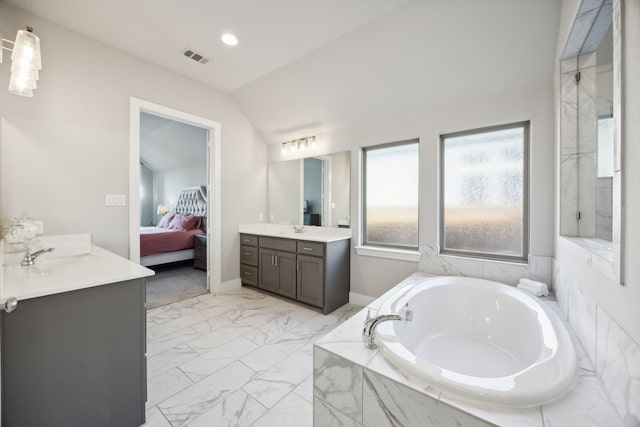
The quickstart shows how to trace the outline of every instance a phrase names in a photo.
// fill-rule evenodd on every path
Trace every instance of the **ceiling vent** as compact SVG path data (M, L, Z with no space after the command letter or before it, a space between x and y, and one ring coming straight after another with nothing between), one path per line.
M183 51L183 55L201 64L206 64L210 62L210 59L209 59L189 48L187 48Z

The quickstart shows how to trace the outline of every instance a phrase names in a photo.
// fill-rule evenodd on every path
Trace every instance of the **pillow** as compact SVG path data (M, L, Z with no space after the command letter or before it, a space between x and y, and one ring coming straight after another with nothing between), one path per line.
M160 221L157 225L158 228L168 228L169 225L173 218L175 217L176 213L174 212L168 212L162 217Z
M200 216L195 216L188 214L176 214L169 224L168 229L174 229L179 230L188 231L196 227L200 220Z

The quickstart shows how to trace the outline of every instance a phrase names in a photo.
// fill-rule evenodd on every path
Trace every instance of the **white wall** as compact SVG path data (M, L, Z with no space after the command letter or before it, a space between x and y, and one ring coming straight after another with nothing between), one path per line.
M330 227L338 227L339 220L349 221L350 211L350 199L351 195L350 174L350 153L346 151L331 154L331 202L336 205L332 210Z
M226 95L171 72L4 3L0 1L0 29L10 36L27 25L32 26L41 39L43 68L39 85L32 99L17 97L4 89L0 90L0 217L3 224L26 208L33 217L44 219L47 234L90 232L95 243L123 256L128 256L128 208L105 207L105 193L128 194L129 168L129 100L132 96L216 121L222 124L222 281L239 278L239 243L237 224L256 222L259 213L266 212L266 150L263 142L232 100ZM0 67L0 85L8 85L11 64L5 62Z
M438 194L439 134L493 125L527 120L531 120L531 142L530 151L531 173L531 254L541 256L553 256L554 192L554 142L553 87L551 79L547 84L521 88L487 97L424 110L408 110L384 117L373 122L331 133L317 135L317 155L346 150L351 150L351 226L354 234L353 245L360 239L359 200L359 177L360 147L389 142L420 138L420 220L419 243L421 247L437 245L438 232L437 219ZM359 256L353 250L351 266L351 291L370 296L379 296L409 274L417 270L417 263ZM271 144L268 150L269 161L280 160L281 153L278 144Z
M624 148L623 163L624 187L623 230L625 286L621 286L598 272L582 257L576 257L574 251L563 241L559 234L559 225L556 221L556 241L555 255L558 266L567 272L574 280L577 286L610 316L636 343L640 343L640 264L636 261L640 256L640 170L637 166L640 156L640 145L634 142L640 138L640 122L631 118L640 116L640 83L636 80L640 67L640 6L638 1L622 1L625 9L623 25L623 68L622 72L623 114L623 140ZM580 4L580 0L564 0L560 28L557 58L561 55ZM559 97L559 71L556 75L556 113L560 112ZM556 198L560 190L556 187Z

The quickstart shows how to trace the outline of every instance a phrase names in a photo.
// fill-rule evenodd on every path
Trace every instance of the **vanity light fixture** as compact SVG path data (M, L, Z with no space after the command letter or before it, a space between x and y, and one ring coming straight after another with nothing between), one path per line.
M32 27L26 27L26 30L18 30L15 41L12 41L4 38L0 32L0 63L2 63L4 50L12 52L11 58L12 62L11 69L11 74L9 86L9 91L20 96L33 97L33 91L37 86L36 82L39 78L39 71L41 68L41 62L40 41L38 36L34 34ZM13 47L4 46L6 43Z
M311 136L291 141L285 142L281 144L281 150L283 155L295 155L299 153L302 153L308 150L311 151L315 150L316 146L316 136Z

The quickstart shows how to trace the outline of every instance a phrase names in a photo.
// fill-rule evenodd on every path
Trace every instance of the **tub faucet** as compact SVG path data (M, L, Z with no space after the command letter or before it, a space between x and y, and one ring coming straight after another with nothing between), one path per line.
M43 249L33 253L30 252L29 248L27 248L25 252L25 255L21 263L21 266L31 266L35 263L35 259L41 255L45 253L49 253L55 250L52 248Z
M402 311L404 314L386 314L370 317L370 309L367 314L367 318L364 323L362 336L365 341L365 347L368 349L376 349L377 345L375 341L375 332L377 325L385 321L398 320L412 321L413 317L413 311L409 308L407 303Z

